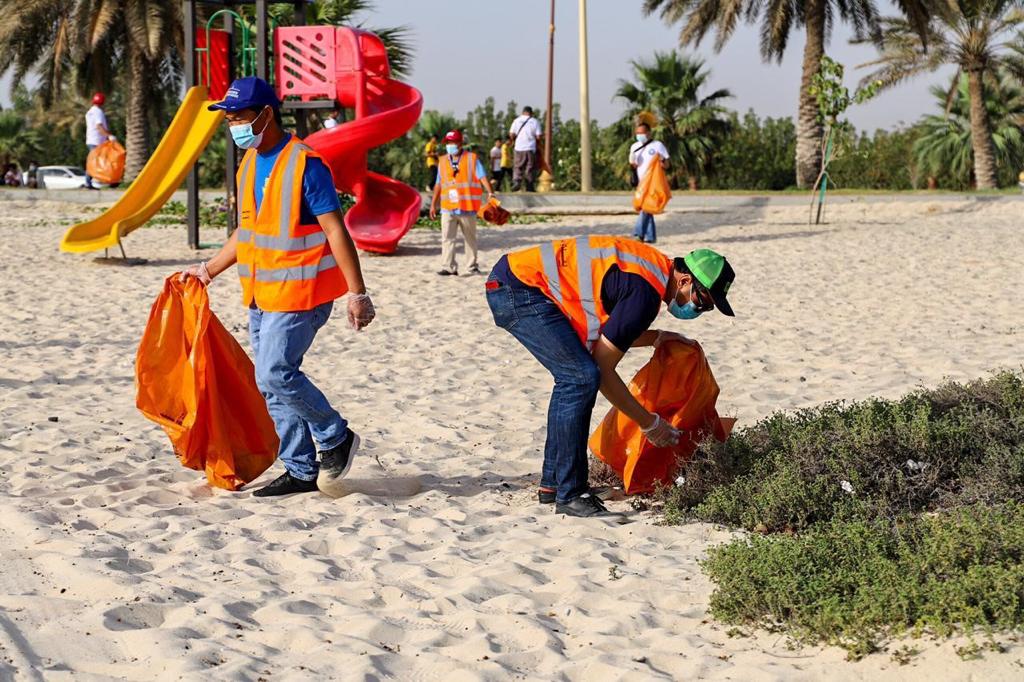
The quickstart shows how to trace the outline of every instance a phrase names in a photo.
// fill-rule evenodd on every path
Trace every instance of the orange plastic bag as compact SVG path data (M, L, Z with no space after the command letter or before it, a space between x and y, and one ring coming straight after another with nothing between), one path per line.
M279 442L264 400L256 385L253 365L245 352L210 310L206 289L194 278L183 284L176 273L165 280L163 290L152 307L136 358L137 407L145 416L164 428L181 463L188 468L205 471L209 484L234 491L255 479L274 463Z
M121 182L124 174L126 151L122 145L115 141L108 141L100 144L90 151L87 158L86 167L87 173L94 179L106 184L117 184Z
M509 220L511 215L507 210L502 208L500 201L492 197L486 204L482 205L478 212L478 217L483 220L491 224L500 226L506 224Z
M661 214L671 198L671 192L669 182L661 163L656 159L650 163L650 168L636 189L633 200L634 211L643 211L650 214Z
M658 414L684 433L677 447L658 448L647 440L638 424L624 415L617 408L612 408L591 436L589 446L595 456L610 466L623 480L626 494L652 492L658 483L671 486L679 463L688 461L701 441L711 435L721 441L726 439L734 421L720 419L716 409L719 388L700 346L679 342L665 342L657 349L649 362L637 372L629 384L630 391L645 408Z

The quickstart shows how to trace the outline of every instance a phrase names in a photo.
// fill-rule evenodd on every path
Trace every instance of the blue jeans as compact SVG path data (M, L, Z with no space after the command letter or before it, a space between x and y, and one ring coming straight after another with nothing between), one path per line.
M282 313L262 311L254 306L249 309L249 327L251 343L255 357L255 372L257 385L265 399L280 442L278 455L287 470L293 477L303 480L314 480L318 475L317 444L322 451L330 449L344 442L348 427L347 422L331 406L323 394L300 369L303 358L320 328L328 321L334 302L327 302L308 311Z
M648 243L656 243L656 232L654 216L655 215L641 211L638 216L634 230L634 237Z
M556 489L556 502L567 502L588 491L588 470L587 445L591 416L601 381L600 370L561 310L539 290L532 288L515 288L492 284L487 293L487 299L496 325L511 333L553 376L555 382L548 408L546 437L541 482L542 487Z

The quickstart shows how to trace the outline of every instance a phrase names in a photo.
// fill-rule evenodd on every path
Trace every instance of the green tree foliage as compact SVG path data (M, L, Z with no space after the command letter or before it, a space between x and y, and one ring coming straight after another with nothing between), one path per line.
M714 48L719 51L732 35L741 20L751 23L760 21L760 51L763 59L781 61L793 33L803 28L805 36L798 116L798 143L796 149L796 173L798 187L811 187L820 171L822 124L818 117L818 107L810 90L814 74L818 71L828 37L837 21L844 21L852 26L856 35L867 35L875 30L878 18L876 4L870 0L793 0L789 2L763 2L759 0L644 0L643 9L646 14L658 13L667 24L681 23L680 44L697 46L713 30L716 34ZM896 0L895 4L904 12L907 26L923 32L933 0Z
M913 156L924 172L933 177L948 176L957 187L969 187L974 179L974 153L971 141L971 106L968 77L962 74L947 113L925 116L920 124L921 134L913 146ZM1009 74L1003 73L998 81L993 81L985 90L984 104L991 127L991 137L995 154L997 176L1003 185L1015 183L1017 173L1024 165L1024 139L1020 127L1024 121L1024 92ZM946 106L948 94L944 88L933 86L931 90L939 107Z
M968 106L975 181L980 189L989 189L997 187L997 152L993 138L993 124L988 115L985 90L994 86L1000 69L1010 70L1018 79L1024 76L1024 51L1020 30L1024 15L1019 0L973 0L964 2L936 2L934 17L923 34L906 19L893 17L881 20L879 30L872 38L881 53L878 59L865 65L877 68L864 80L880 81L883 87L891 87L913 76L932 72L946 65L955 65L957 70L946 95L947 106L954 101L961 86L961 74L967 77Z
M703 96L711 72L704 68L704 61L673 52L655 52L653 61L640 60L631 62L634 77L629 81L621 81L615 96L627 102L627 116L633 118L645 110L654 113L657 121L653 131L654 136L665 144L671 159L669 176L675 186L695 185L697 178L703 175L712 157L712 152L728 130L729 121L721 101L732 96L728 90L720 89ZM624 155L628 152L629 145L625 144Z
M753 110L749 110L742 118L735 113L729 113L729 132L716 148L707 187L718 189L782 190L794 185L792 162L796 144L796 128L791 118L758 118Z
M26 129L26 122L23 117L14 111L0 111L0 160L5 165L13 161L23 166L37 157L42 147L42 140L38 130Z

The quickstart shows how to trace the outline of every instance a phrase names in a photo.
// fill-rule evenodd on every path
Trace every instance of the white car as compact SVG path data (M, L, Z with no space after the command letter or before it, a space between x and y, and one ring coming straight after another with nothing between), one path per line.
M85 170L79 167L69 166L42 166L36 171L39 188L52 189L77 189L85 187L86 181ZM103 183L94 180L94 187L105 187ZM27 185L28 178L27 171L23 176L23 185Z

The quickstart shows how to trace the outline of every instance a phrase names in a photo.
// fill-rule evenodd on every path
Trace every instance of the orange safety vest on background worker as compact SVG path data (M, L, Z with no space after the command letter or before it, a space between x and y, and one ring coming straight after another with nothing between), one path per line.
M253 302L262 310L269 312L291 312L308 310L344 295L349 289L331 251L324 231L318 223L304 225L300 223L304 172L307 158L320 156L293 136L279 154L267 181L258 213L255 202L255 174L256 150L248 149L237 173L238 216L237 269L241 281L243 306L249 307Z
M525 285L537 288L554 301L569 320L580 339L589 350L599 338L601 328L609 317L601 302L601 289L604 277L613 265L617 265L621 271L642 276L663 298L673 267L673 261L655 248L637 241L607 236L586 236L560 240L508 254L509 269Z
M453 167L450 157L446 155L441 157L439 165L439 175L441 186L441 209L449 211L457 210L475 213L479 210L483 199L483 186L476 173L476 168L478 161L476 153L463 150L460 158L457 173Z

